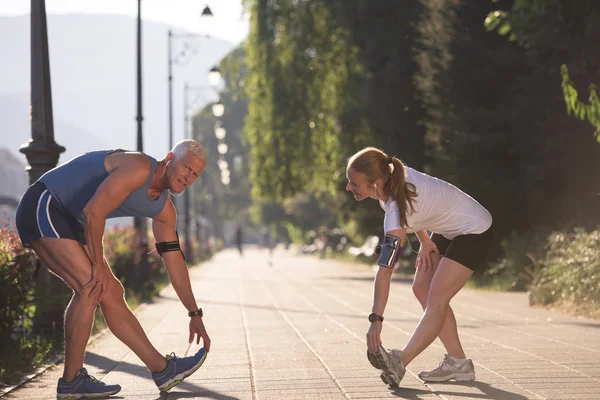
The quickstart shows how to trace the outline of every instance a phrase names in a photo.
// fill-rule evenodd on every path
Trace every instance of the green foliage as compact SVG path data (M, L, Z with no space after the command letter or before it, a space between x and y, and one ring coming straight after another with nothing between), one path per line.
M247 113L247 99L242 95L247 79L247 69L244 48L238 47L225 57L219 65L225 86L219 93L220 101L225 105L225 112L223 117L218 120L212 115L211 105L207 105L193 117L193 137L204 145L209 155L208 163L200 177L200 182L194 187L195 197L194 202L197 213L209 219L216 228L220 228L223 220L232 220L239 219L250 205L249 156L248 144L244 140L244 120ZM219 125L227 131L224 141L228 147L226 155L219 155L218 148L219 141L215 136L215 128ZM223 161L227 162L227 168L230 172L230 181L228 185L224 185L221 179L221 170L218 163L222 165ZM220 236L222 232L216 231L215 235Z
M153 247L147 257L150 268L150 279L141 287L131 280L136 278L133 269L138 264L142 254L138 249L136 234L136 230L131 227L109 229L104 235L104 242L105 256L115 275L121 282L129 294L135 294L142 301L149 301L167 283L169 278L166 270L163 266L162 259ZM153 239L149 239L147 243L154 243Z
M0 371L0 385L17 383L20 376L19 371L25 368L40 365L52 349L52 344L48 339L34 335L32 331L32 320L35 314L33 286L33 280L35 268L35 258L33 252L22 247L15 231L3 226L0 230Z
M287 232L285 236L293 242L298 244L303 243L306 239L308 232L313 231L322 226L334 227L335 223L335 214L332 210L331 205L334 201L334 197L323 195L318 199L314 196L308 194L300 193L295 196L287 199L281 204L269 201L255 201L250 210L251 221L256 224L263 224L285 228Z
M371 145L380 147L422 170L424 163L424 128L419 123L422 113L412 76L416 68L412 55L417 17L422 8L419 2L399 3L392 0L382 0L375 4L369 1L315 0L304 1L286 0L249 0L244 3L250 13L251 29L245 45L248 74L244 81L244 94L249 102L245 128L245 138L250 148L250 177L253 199L275 201L280 204L299 193L309 193L318 198L325 193L336 198L333 206L339 226L349 224L363 237L380 229L380 220L359 217L360 223L352 222L355 210L362 214L352 198L334 195L345 190L345 160L359 149Z
M35 266L34 262L35 258L32 252L23 248L17 235L10 228L0 228L0 342L5 343L9 340L15 327L22 323L22 318L31 318L33 297L32 289Z
M255 198L281 201L301 191L330 192L335 191L335 179L340 176L345 153L341 138L343 134L339 122L341 116L351 104L352 98L346 97L352 77L363 74L361 66L356 60L356 49L348 45L348 33L333 23L332 16L323 1L304 1L280 0L273 2L257 0L248 5L251 12L251 27L246 46L249 74L244 91L249 101L245 128L247 140L250 146L252 193Z
M503 256L478 273L474 276L477 286L484 286L506 291L525 291L534 280L539 270L539 264L538 260L544 253L544 248L547 236L541 228L533 232L521 235L515 232L513 232L501 241Z
M484 24L487 30L498 32L502 36L509 34L509 40L515 41L526 48L549 54L551 49L559 50L560 68L563 92L568 114L590 123L595 129L596 140L600 143L600 104L598 100L596 85L588 82L590 92L589 105L579 101L575 84L570 79L566 62L570 62L571 66L588 80L597 78L592 71L599 61L596 49L596 44L600 38L600 30L598 26L600 19L600 11L595 0L583 0L575 2L567 0L514 0L511 10L494 10L489 13Z
M535 304L559 306L581 314L600 317L600 228L588 233L582 229L576 229L572 232L555 232L549 236L547 243L547 252L545 256L540 262L543 266L531 287L531 299Z
M492 12L505 12L511 15L512 1L491 2L458 0L432 0L423 2L425 9L419 23L419 46L416 53L419 69L415 77L427 116L425 120L428 162L425 171L451 182L472 196L490 210L496 222L498 240L513 231L522 235L536 226L549 224L556 230L567 224L594 226L598 223L597 194L600 190L600 180L593 171L600 171L600 149L590 135L585 134L587 126L571 118L564 112L565 106L562 90L557 84L564 55L569 58L569 66L583 54L592 61L598 58L591 51L593 42L589 39L578 43L568 38L567 32L578 32L574 23L565 26L548 13L548 19L530 29L542 32L535 35L537 41L526 48L484 28L483 20ZM580 65L577 69L577 82L584 76ZM517 31L518 19L510 19L511 26ZM564 29L560 34L553 31L557 28Z
M576 117L581 120L586 120L596 128L595 135L598 142L600 145L600 102L597 91L597 86L593 84L590 84L589 89L590 93L588 105L580 101L578 97L578 93L572 81L570 80L567 66L563 64L561 67L561 73L563 80L563 91L568 114Z

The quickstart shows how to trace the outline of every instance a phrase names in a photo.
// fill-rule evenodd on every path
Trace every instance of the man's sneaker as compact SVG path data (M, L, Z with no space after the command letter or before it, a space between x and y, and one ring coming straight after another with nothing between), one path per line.
M367 356L371 364L376 368L382 370L382 374L380 376L383 382L393 387L398 387L405 373L405 369L402 363L402 351L395 349L391 350L388 352L380 345L375 353L371 353L367 352Z
M121 385L109 385L96 379L88 374L86 368L81 368L76 374L75 378L71 381L67 382L61 378L59 379L57 389L57 399L68 399L93 398L106 397L118 393L121 389Z
M459 361L448 354L445 354L444 359L436 368L430 371L424 371L419 373L419 378L427 382L441 382L453 379L457 381L468 381L475 380L475 372L473 363L471 359L467 359Z
M202 365L206 358L207 352L205 348L201 348L194 356L180 358L176 357L174 353L166 356L167 360L167 366L162 372L153 372L152 376L156 384L161 392L165 392L169 390L180 383L186 378L192 374Z

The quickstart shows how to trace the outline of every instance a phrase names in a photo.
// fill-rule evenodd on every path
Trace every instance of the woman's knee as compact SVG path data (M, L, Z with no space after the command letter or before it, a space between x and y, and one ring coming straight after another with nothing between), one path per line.
M412 289L413 293L419 302L424 308L426 307L430 284L427 281L420 280L413 281Z
M438 309L443 310L447 309L449 305L450 299L442 293L438 293L436 290L431 290L434 288L431 288L427 296L426 301L428 309Z

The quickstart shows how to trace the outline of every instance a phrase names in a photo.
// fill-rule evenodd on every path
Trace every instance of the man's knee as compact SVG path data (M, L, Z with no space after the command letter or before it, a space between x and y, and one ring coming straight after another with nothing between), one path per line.
M74 293L72 298L71 303L75 302L81 306L85 307L87 309L94 309L98 305L97 296L93 294L90 296L90 288L85 288L79 287L81 288L74 289L73 292Z
M101 304L103 303L119 301L124 301L124 290L123 286L119 280L115 278L110 278L108 285L105 289L102 297Z

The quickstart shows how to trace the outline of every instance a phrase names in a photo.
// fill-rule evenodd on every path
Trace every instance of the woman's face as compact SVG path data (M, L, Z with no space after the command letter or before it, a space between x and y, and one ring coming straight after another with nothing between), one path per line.
M371 197L375 194L375 187L373 183L369 181L367 177L363 174L348 168L346 175L348 180L346 190L351 191L356 200L360 201L366 198Z

